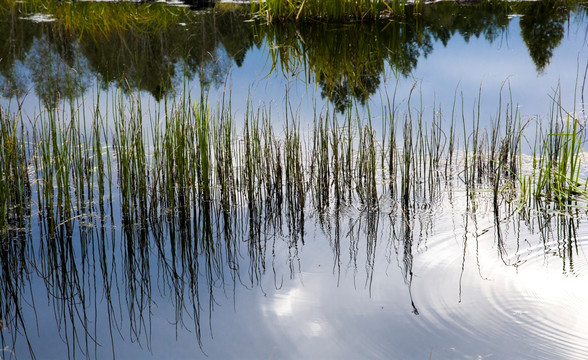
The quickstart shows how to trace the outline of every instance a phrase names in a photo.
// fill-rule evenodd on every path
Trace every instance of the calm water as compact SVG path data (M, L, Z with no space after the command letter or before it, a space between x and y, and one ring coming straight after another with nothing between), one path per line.
M474 197L457 172L428 196L401 203L383 189L377 212L352 202L337 210L318 213L310 195L302 206L303 217L293 217L286 207L269 208L264 204L243 204L226 213L215 203L165 214L147 224L128 222L116 180L111 201L58 227L53 234L34 200L24 230L10 229L2 247L0 313L4 358L64 359L73 358L351 359L364 358L414 359L588 359L588 257L588 231L585 202L568 211L518 209L515 202L494 203L490 190L480 187ZM483 129L498 116L499 100L516 106L531 130L548 115L555 95L563 107L585 121L583 84L588 63L588 9L585 3L569 7L547 1L518 4L484 3L470 7L445 2L425 7L422 16L373 24L330 25L310 24L271 26L220 7L202 10L158 4L152 7L173 15L164 27L96 30L54 14L43 18L5 7L0 32L6 41L0 46L0 83L3 109L13 113L20 109L31 127L37 114L51 107L91 114L96 108L108 114L118 93L131 94L143 101L148 112L188 92L195 100L205 95L213 105L229 98L239 128L247 106L271 109L273 125L281 130L286 116L295 113L305 129L312 126L315 110L344 117L350 105L379 132L384 125L382 110L393 97L399 113L446 114L440 126L448 126L454 104L457 118L470 130L479 103ZM75 3L80 18L100 9L121 8L130 4ZM532 140L523 139L525 152L532 148Z

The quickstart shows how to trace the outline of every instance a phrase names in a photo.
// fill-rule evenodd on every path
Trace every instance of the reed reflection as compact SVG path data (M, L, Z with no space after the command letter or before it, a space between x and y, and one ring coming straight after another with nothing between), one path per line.
M412 295L416 249L427 249L427 240L435 231L435 209L445 205L442 194L456 181L446 181L451 174L463 174L466 188L470 179L479 179L466 197L468 208L463 216L464 252L472 234L477 245L486 231L478 225L478 214L488 213L483 204L497 217L498 241L512 247L513 236L503 237L500 228L517 217L500 218L500 214L511 205L506 192L473 191L494 186L495 177L476 161L456 161L455 166L470 166L469 171L448 171L441 163L447 157L443 146L433 153L431 145L440 141L435 122L427 129L424 123L405 121L401 132L390 130L398 139L384 143L404 145L383 147L375 143L370 125L347 127L349 120L317 123L311 148L302 148L303 135L293 123L282 139L277 137L262 112L249 118L242 133L236 135L228 112L210 113L205 106L195 106L184 112L170 111L159 140L153 142L153 155L146 156L145 135L132 117L113 128L112 152L116 169L103 172L103 178L112 171L116 183L113 200L105 193L104 210L78 198L96 198L100 190L95 165L89 173L68 172L68 182L58 173L60 153L73 160L99 163L94 155L106 156L104 151L94 152L97 139L88 138L69 149L64 142L52 149L54 161L44 165L53 169L54 180L34 181L33 192L45 199L31 218L29 210L18 215L23 230L8 230L2 253L2 319L13 338L2 339L10 349L22 334L27 342L31 335L31 319L23 319L23 312L34 312L40 296L48 296L57 324L70 356L99 354L98 345L108 340L114 356L120 335L149 349L155 341L152 337L153 315L161 300L172 305L176 331L193 331L197 343L207 352L203 340L207 326L214 327L213 313L219 297L238 293L238 287L258 288L269 275L277 292L283 286L283 273L293 277L304 270L299 258L308 226L308 210L316 212L321 229L330 234L335 276L341 279L342 246L348 246L349 264L355 277L365 268L365 287L371 292L382 251L388 251L387 262L396 262L407 288L413 313L419 315L419 300ZM555 245L565 267L572 272L581 214L539 212L533 216L550 250ZM351 182L335 181L334 169L349 171ZM31 278L41 279L46 292L28 288ZM71 127L58 128L43 135L50 138L61 132L70 133ZM48 179L49 168L37 167L37 179ZM394 169L386 172L373 165L391 163ZM349 197L334 202L337 193L347 193ZM334 154L351 153L343 162ZM74 185L80 176L83 181L79 192ZM47 147L42 140L27 146ZM390 183L395 181L397 192L390 191ZM485 145L480 143L474 148L485 152ZM27 150L34 158L43 152ZM132 113L137 114L139 107L130 107ZM435 173L428 176L423 169ZM504 260L512 255L502 254Z
M67 356L99 356L106 341L114 357L120 342L128 339L150 349L156 340L152 338L155 311L169 302L176 331L193 331L196 342L205 353L204 337L214 327L213 314L220 298L231 293L235 302L241 288L258 289L266 295L283 287L285 277L294 278L304 272L301 250L310 245L307 241L313 215L331 243L334 274L340 282L343 253L349 252L348 266L355 276L365 270L365 287L371 292L383 250L386 262L396 264L408 293L413 314L422 314L422 306L412 292L416 259L436 230L436 209L455 206L452 198L460 190L465 196L465 209L457 207L457 228L463 229L463 266L468 246L474 241L479 270L478 246L490 229L481 226L484 215L493 215L500 260L508 263L522 244L519 236L505 236L504 225L518 219L538 223L547 245L558 247L556 254L570 270L578 252L577 231L584 214L572 211L588 199L586 184L580 183L579 157L585 133L581 120L557 107L545 127L539 125L531 169L524 169L520 145L526 127L511 100L507 105L499 104L498 117L489 129L480 128L480 113L466 114L462 107L463 128L459 132L453 114L449 131L443 131L441 107L429 120L413 107L413 91L403 110L391 99L381 115L386 128L379 139L370 119L362 119L354 111L317 113L308 132L301 128L300 117L287 117L282 133L275 131L270 109L249 105L239 132L229 103L220 103L213 109L202 97L195 101L189 93L163 104L155 114L148 111L137 94L124 87L112 95L111 112L102 113L97 103L90 120L75 99L50 105L29 123L19 112L1 111L0 214L3 239L0 295L0 318L11 336L2 335L3 346L12 349L24 339L32 357L37 352L32 339L40 298L47 298L56 323L38 325L44 329L56 327L65 344ZM269 275L274 290L262 286Z

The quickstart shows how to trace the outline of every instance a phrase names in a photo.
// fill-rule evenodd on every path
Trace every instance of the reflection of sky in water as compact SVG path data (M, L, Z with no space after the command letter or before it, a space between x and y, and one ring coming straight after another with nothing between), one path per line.
M416 66L407 78L400 75L398 79L386 60L385 74L380 75L380 86L368 101L375 127L379 128L378 119L383 99L392 98L396 88L396 101L404 111L411 88L416 83L411 105L416 111L422 105L425 112L425 119L429 119L434 104L442 108L445 121L449 121L455 95L457 90L456 119L461 119L461 98L463 94L463 107L468 119L472 113L480 86L482 87L482 125L497 117L499 91L504 82L509 81L503 92L503 104L508 98L507 88L510 84L514 103L519 105L523 116L544 115L549 113L550 97L560 83L564 108L571 111L573 107L576 75L582 76L588 56L588 47L586 43L585 21L581 15L572 15L570 20L564 24L565 36L555 49L549 63L542 71L538 71L520 34L519 17L512 18L506 31L502 32L491 42L482 37L470 36L467 43L459 33L453 34L445 47L440 40L432 40L432 50L427 57L420 55ZM241 119L248 100L255 109L260 105L272 108L272 117L276 125L283 123L284 105L288 98L293 112L301 116L302 121L314 119L314 110L323 111L334 108L321 95L322 90L315 82L307 83L304 67L295 72L282 73L280 63L272 72L272 62L266 39L260 47L253 46L248 49L240 67L235 64L220 44L209 56L216 56L215 60L210 59L203 63L203 81L212 85L208 99L214 104L219 99L231 97L233 113ZM176 94L181 94L186 84L194 99L199 99L200 81L197 73L189 84L183 83L181 61L175 65L173 82ZM33 94L40 92L29 85L29 94L25 99L24 108L33 114L39 103ZM84 59L76 59L83 66L77 72L83 75L85 83L92 76ZM86 101L90 102L97 87L84 83ZM52 81L59 86L63 85L62 75L57 82L53 78L41 79L41 74L35 75L40 79L31 79L30 72L26 77L37 82ZM31 55L40 54L37 45ZM59 63L59 55L53 53L52 57ZM23 72L18 65L15 72ZM2 98L2 104L6 104L8 99ZM42 66L42 62L37 61L37 67Z
M500 258L493 230L493 218L489 209L481 209L476 222L465 214L465 194L459 192L454 204L432 215L433 230L427 224L415 225L412 266L413 278L409 289L401 246L389 233L393 226L385 215L381 219L372 270L368 264L367 234L359 230L355 240L343 230L339 265L334 254L333 245L312 217L306 224L306 241L293 261L294 274L290 273L289 245L279 237L275 243L275 259L267 252L267 269L259 284L251 285L239 279L234 283L216 284L214 303L208 303L206 284L201 285L203 350L210 358L275 359L286 358L355 359L359 358L424 359L488 358L531 359L544 358L563 359L586 355L588 337L584 328L588 315L584 310L588 297L583 284L586 272L586 226L579 229L574 271L562 271L562 258L553 255L561 245L550 243L546 252L538 234L512 222L505 225L512 241L521 238L520 244L509 244L505 258ZM506 33L492 43L482 38L471 38L467 43L459 36L453 36L445 47L439 42L425 59L421 57L410 78L399 78L397 100L405 102L415 80L425 108L429 112L434 100L449 117L456 87L463 93L466 114L470 114L481 83L484 122L495 116L499 89L505 79L509 79L515 101L526 115L548 113L552 90L561 81L564 106L570 109L577 68L582 73L588 53L584 23L570 22L566 36L555 50L549 65L539 74L518 32L518 19L514 19ZM224 90L230 91L234 113L241 117L249 98L255 110L260 103L272 107L272 115L282 116L287 91L294 113L299 110L302 121L312 121L314 105L320 111L326 107L318 89L302 80L285 79L279 71L270 73L271 63L265 47L249 49L241 68L231 64L228 86L214 89L209 99L214 102ZM167 296L161 296L153 279L153 312L150 325L151 347L129 341L129 330L122 320L120 334L115 331L116 356L123 359L150 356L157 358L202 358L188 314L184 318L187 329L174 325L176 309ZM37 354L39 358L59 358L62 354L58 332L43 328L38 335L31 330L34 345L46 350ZM39 295L37 313L28 312L29 323L54 324L54 309ZM100 356L109 357L110 338L106 328L99 328ZM391 69L386 69L385 89L379 91L392 97L396 83ZM372 113L378 114L380 93L369 99ZM242 244L241 269L247 275L246 245ZM99 288L96 295L98 313L105 314ZM153 258L151 278L158 279L157 260ZM31 288L43 292L45 284L38 278ZM519 261L519 253L525 261L517 269L504 263ZM31 95L26 100L31 109L39 104ZM197 92L200 84L195 80L187 86ZM125 319L123 303L118 316ZM19 353L28 354L23 342ZM415 306L420 315L412 314ZM124 292L124 282L118 282Z
M469 98L476 94L481 84L483 88L483 103L487 104L490 110L496 108L498 92L502 82L508 79L513 93L513 97L520 105L523 112L530 115L537 113L546 113L548 101L558 83L562 84L563 97L566 107L571 109L576 76L582 76L588 54L588 49L580 30L586 25L580 24L571 24L570 30L555 51L550 63L542 72L538 73L525 45L518 33L518 17L511 21L508 32L493 43L481 38L471 38L467 44L460 36L454 36L445 47L437 45L431 55L425 61L421 61L413 75L423 82L423 87L427 88L428 97L435 95L442 97L447 91L451 95L453 89L459 84L459 88ZM474 101L464 102L470 106Z
M434 43L433 50L426 58L421 56L416 67L408 78L398 78L397 101L405 106L411 89L416 81L417 87L413 93L412 108L419 107L421 93L424 111L431 111L434 104L441 106L446 120L449 120L456 90L458 98L456 119L461 121L461 93L463 101L466 118L471 118L480 87L482 88L482 124L487 124L496 117L500 90L503 85L503 107L509 99L508 86L510 86L514 103L519 106L522 116L545 115L549 113L552 95L560 83L562 102L566 110L572 111L576 79L583 76L588 56L588 46L586 42L585 24L572 18L565 26L566 35L554 52L549 64L539 73L521 37L517 17L510 22L509 29L491 43L482 37L470 37L468 43L459 35L452 36L446 47L439 41ZM302 119L312 119L314 108L324 110L328 104L320 96L320 90L313 84L306 84L303 73L285 80L279 69L270 74L272 62L263 45L260 50L253 49L248 52L243 67L232 67L230 79L234 109L244 109L249 94L252 104L274 104L277 109L276 116L281 114L287 91L294 110L300 109ZM382 105L380 98L392 98L396 85L396 78L393 70L387 67L378 92L371 96L369 103L373 117L377 120Z
M413 315L408 289L401 272L402 256L391 249L387 221L382 219L374 273L370 286L366 282L366 265L365 238L360 236L356 268L349 257L352 245L347 237L341 240L341 274L334 270L332 248L323 236L316 232L314 223L307 224L308 234L316 233L316 238L309 236L300 254L301 272L295 274L293 279L284 278L277 288L266 278L260 289L238 289L233 312L232 298L221 298L213 316L213 340L204 340L204 350L213 358L224 357L267 358L316 358L348 359L361 358L389 358L394 359L427 358L431 352L435 359L505 358L522 359L550 358L559 359L573 358L585 353L587 338L581 321L587 317L581 306L587 299L581 278L569 277L556 270L562 265L562 259L557 257L543 258L541 250L536 252L537 260L517 268L506 266L497 255L492 215L482 210L466 229L460 208L466 208L463 194L455 197L455 207L433 217L435 225L424 244L414 247L414 279L412 288L413 300L421 315ZM518 232L522 239L519 251L534 251L526 243L541 243L537 235L522 228ZM578 266L586 267L585 230L579 232L580 252L576 260ZM507 247L513 257L517 246L511 237ZM517 222L506 222L504 230L517 228ZM469 234L464 258L463 234Z

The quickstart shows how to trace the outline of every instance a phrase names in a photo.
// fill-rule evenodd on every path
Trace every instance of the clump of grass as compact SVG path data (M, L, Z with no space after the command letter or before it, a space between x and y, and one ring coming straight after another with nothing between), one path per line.
M580 182L581 161L583 157L582 149L583 137L583 130L576 119L567 114L565 121L552 121L547 135L540 145L539 157L535 159L535 167L537 175L534 191L535 198L542 198L553 201L560 205L565 205L574 199L580 196L586 197L588 194L585 182Z
M284 157L285 163L284 170L286 186L286 212L290 233L296 236L303 233L305 217L304 213L306 202L307 181L305 174L305 170L301 136L299 127L300 126L296 119L286 119L286 125L284 143Z
M92 136L90 142L95 173L92 181L88 177L88 189L92 189L92 183L96 182L98 191L97 198L99 209L102 216L104 216L105 212L106 185L108 185L110 204L110 208L112 212L112 180L111 160L109 142L103 115L101 114L99 105L98 104L93 113L93 121L91 127ZM100 102L98 96L97 104Z
M263 137L262 152L263 156L262 161L262 168L266 208L265 215L271 219L276 218L281 210L283 198L283 178L282 149L281 143L274 133L271 123L271 113L266 113L263 117Z
M242 184L244 185L247 200L250 205L259 201L262 194L262 182L263 176L261 164L261 160L263 156L262 151L262 140L263 136L260 129L260 108L257 113L248 106L245 121L243 133L244 159L243 157L244 168L242 174Z
M126 102L124 95L120 92L113 112L114 130L114 153L117 163L118 183L120 191L121 203L123 218L123 224L130 225L137 223L143 223L147 220L148 206L147 194L149 174L147 170L147 160L143 132L143 121L140 103L131 97Z
M230 112L230 104L228 109L221 108L219 112L220 119L219 124L215 127L214 146L216 157L216 174L220 188L220 199L221 207L225 214L228 214L237 203L235 169L234 162L235 153L234 127Z
M25 126L28 142L21 154L26 157L28 175L31 179L31 192L36 198L36 205L46 232L49 236L58 236L58 230L63 228L70 236L78 218L83 224L91 221L97 206L103 217L105 212L106 187L111 192L112 176L110 154L104 121L98 106L87 122L84 101L69 100L69 107L65 103L58 106L49 106L35 116L29 125ZM112 216L112 201L110 208Z
M405 0L393 0L389 2L382 0L294 0L290 1L274 0L264 0L266 1L252 2L253 10L265 17L268 22L273 22L317 20L325 21L363 21L376 20L381 16L400 15L404 14Z
M43 0L30 0L23 2L12 0L3 0L2 5L12 8L16 8L25 15L39 13L51 15L56 21L67 33L76 34L80 37L85 36L103 36L107 37L112 33L133 29L142 32L155 32L183 21L190 15L190 10L184 7L172 7L162 3L149 3L123 2L113 3L91 2L87 3L69 2L58 2Z
M493 124L487 151L488 155L488 159L486 167L488 172L487 177L492 184L493 192L493 200L496 212L499 204L499 196L510 202L515 198L515 191L519 190L519 204L523 205L528 204L526 192L525 175L521 173L522 167L522 157L521 142L525 126L522 122L518 107L513 104L512 95L509 88L510 99L506 106L506 110L504 113L504 130L502 130L502 89L500 95L498 115L496 120Z
M146 116L138 97L118 93L108 115L112 117L113 133L108 135L104 122L108 122L97 105L91 126L86 126L79 116L86 111L78 106L52 107L41 113L33 123L31 147L25 149L23 133L17 131L20 125L2 114L3 163L3 188L15 187L16 191L5 191L1 222L7 223L9 209L16 209L17 200L24 204L31 193L27 171L27 155L34 166L37 202L50 234L63 225L71 231L70 220L91 214L94 204L98 204L102 213L108 187L111 200L113 183L118 184L124 223L145 229L150 220L155 220L163 213L173 217L179 214L184 219L219 209L227 216L246 203L252 221L260 217L276 220L276 227L282 212L287 216L290 234L302 234L309 199L318 215L323 218L347 205L357 203L362 210L379 211L383 196L406 209L428 209L438 201L448 179L457 174L471 199L481 192L493 191L495 204L507 196L510 203L518 195L520 207L528 205L531 197L562 203L586 194L586 185L580 178L583 132L577 120L568 115L566 123L552 121L545 138L539 137L533 174L522 174L520 141L525 126L511 97L504 113L501 105L490 132L481 128L480 96L475 104L470 118L462 108L463 152L460 158L456 150L459 141L453 114L448 134L442 129L442 109L434 107L432 120L424 120L422 103L416 110L410 105L416 85L410 92L407 112L400 116L394 100L382 109L386 130L379 140L372 126L370 109L365 120L353 107L347 110L340 125L335 112L314 113L314 129L307 150L299 118L288 110L284 132L278 136L273 130L271 109L248 107L241 133L235 130L235 120L224 104L212 112L206 99L195 102L187 95L171 104L164 100L163 111ZM144 131L150 120L152 126L150 143ZM111 153L117 165L115 174L110 165ZM112 135L113 150L107 143ZM461 166L456 174L449 170Z
M357 185L357 192L359 196L361 204L367 209L371 211L376 211L378 207L378 184L376 180L377 168L377 155L375 134L371 124L371 118L369 115L366 126L358 125L358 162L356 179Z
M318 214L322 217L330 206L331 170L331 166L330 153L333 152L334 163L336 169L338 166L338 160L335 156L336 151L335 146L331 147L330 138L332 134L330 128L330 122L328 117L319 116L318 119L315 114L316 121L314 125L313 144L312 158L310 168L312 188L314 194L313 199L315 208ZM336 201L340 203L340 197L335 195ZM336 182L333 186L337 187Z
M61 227L65 226L67 233L71 233L72 220L75 216L74 211L74 202L76 198L72 191L75 186L73 172L81 159L76 156L75 147L79 146L76 128L78 122L74 119L68 120L69 116L64 108L53 107L40 114L35 120L32 131L34 149L32 153L34 154L35 178L37 185L37 193L39 210L43 217L49 234L54 235Z
M23 229L26 223L26 219L30 214L31 184L29 180L28 170L27 147L25 142L23 125L20 117L18 113L13 116L9 115L4 109L0 108L0 233L4 239L8 239L8 233L15 229Z

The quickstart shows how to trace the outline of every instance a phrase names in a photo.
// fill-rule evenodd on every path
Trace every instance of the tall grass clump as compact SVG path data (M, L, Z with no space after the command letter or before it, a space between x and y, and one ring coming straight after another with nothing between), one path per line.
M70 233L77 218L85 222L91 221L95 214L95 210L99 210L102 218L105 214L105 201L109 201L112 213L112 198L106 194L107 188L111 195L113 178L107 132L104 117L97 105L87 121L84 100L80 103L70 100L69 106L48 107L36 115L27 130L30 134L30 141L27 145L27 152L30 174L39 214L42 218L48 233L53 235L60 226Z
M281 210L283 198L283 182L282 145L279 138L274 133L270 112L264 114L262 124L263 133L262 154L262 168L265 198L266 216L273 219L278 215Z
M261 0L258 2L252 2L253 10L266 18L268 22L301 21L313 20L343 22L348 21L365 21L376 20L382 16L399 15L404 15L405 0L399 0L386 1L382 0L294 0L290 1L278 0Z
M375 132L372 127L370 115L368 117L367 124L363 126L358 124L358 161L356 178L357 186L357 191L360 201L364 208L372 211L376 211L378 207L378 183L376 179L377 171L378 145L375 136Z
M560 121L552 120L549 125L548 133L539 145L538 158L535 158L536 182L534 189L535 198L542 198L549 201L553 201L559 205L565 205L579 196L588 197L586 182L580 180L581 164L584 154L582 148L584 138L584 132L577 119L568 114Z
M219 123L215 128L213 145L216 158L215 171L220 187L220 198L221 208L225 214L229 214L233 208L237 206L237 196L236 192L237 186L236 172L234 166L236 156L234 147L235 141L235 131L229 104L229 108L225 110L224 105L219 111Z
M113 111L114 133L113 138L114 154L116 158L123 222L126 225L142 223L147 220L148 206L148 181L149 177L147 166L146 148L144 143L142 114L140 102L131 97L127 102L121 91L115 101Z
M33 136L33 143L35 147L33 160L34 164L37 189L38 204L40 213L44 219L49 234L53 234L65 224L67 233L71 233L71 221L74 217L74 207L75 195L70 191L74 188L72 172L76 165L73 161L75 143L71 140L75 138L77 121L69 121L65 108L50 108L38 116L35 120L32 132Z
M321 116L317 118L315 114L315 120L313 138L313 147L311 165L311 180L314 196L313 195L314 207L319 215L323 215L329 208L331 201L330 197L331 179L331 166L330 157L332 152L335 168L338 172L337 163L335 155L336 151L334 144L331 148L330 139L331 135L329 118ZM340 202L340 196L335 196L337 202ZM337 182L333 181L336 193Z
M385 116L388 138L383 142L387 142L386 149L382 163L388 167L387 176L389 197L401 205L403 212L413 208L429 209L439 200L443 182L449 176L447 168L448 156L446 149L447 136L441 127L441 110L436 111L434 106L431 120L425 120L422 103L416 109L411 108L411 102L412 94L416 87L416 83L411 90L407 105L408 109L404 114L396 115L396 104L388 104L392 114ZM446 163L445 167L441 166L442 162Z
M264 188L263 184L262 161L263 156L262 147L263 136L260 123L261 109L256 110L251 108L248 103L243 132L243 158L242 162L243 166L241 182L245 191L247 202L251 209L256 203L260 203Z
M27 148L24 135L24 129L19 114L12 116L2 108L0 108L0 234L6 239L9 231L14 228L21 229L25 226L25 218L30 215L30 207L31 185L29 178L28 169Z
M104 217L105 207L106 189L108 185L108 198L111 204L110 208L112 212L112 180L111 160L109 142L108 136L103 116L97 104L93 113L93 121L91 127L92 134L91 139L92 158L94 162L94 167L95 171L94 178L97 185L98 194L97 195L97 200L100 212ZM91 189L90 184L94 182L89 182L87 187ZM99 104L99 97L96 102Z
M565 203L586 195L586 183L581 177L584 131L579 120L558 110L547 129L538 128L533 167L523 169L521 144L526 126L511 96L503 110L502 100L496 117L489 128L483 128L479 95L470 115L462 108L462 130L457 129L454 109L449 129L443 126L443 110L434 106L431 119L425 119L423 105L412 108L414 86L411 91L405 112L400 113L394 99L381 109L385 129L380 139L372 125L372 114L368 108L365 118L352 106L337 120L336 111L314 112L314 129L308 133L300 130L300 117L293 113L287 102L283 131L275 133L272 108L248 106L241 131L237 131L229 104L219 104L213 111L205 97L195 102L188 95L176 100L165 99L155 114L145 112L139 96L118 92L106 113L97 104L88 123L82 119L83 104L44 109L31 123L32 141L28 145L19 118L2 113L0 139L2 145L1 222L7 225L17 211L25 211L32 193L50 234L63 225L70 231L73 218L87 219L96 205L104 214L104 201L117 185L124 224L146 229L149 223L165 214L170 219L178 215L186 219L220 209L227 217L236 210L249 212L251 221L261 218L278 220L284 212L291 233L302 234L308 204L322 219L350 204L368 212L390 207L382 199L406 209L428 209L441 200L444 188L460 181L471 199L482 193L493 193L495 205L505 199L511 202L517 197L519 206L528 206L532 200ZM116 172L111 169L110 161L116 162ZM459 141L463 141L462 151L457 150Z
M173 217L176 212L183 214L188 211L192 203L200 193L202 201L209 197L210 189L208 183L209 166L202 166L202 158L206 158L209 152L206 138L201 145L199 134L207 130L198 127L208 127L207 121L195 121L194 111L201 111L193 108L190 97L184 97L177 103L169 105L166 99L162 114L158 114L155 121L151 118L152 152L152 163L150 171L150 181L149 185L151 197L149 208L152 217L160 213L168 214ZM201 185L199 181L204 175L205 179Z
M290 233L299 234L303 231L305 217L304 213L306 201L307 182L305 172L304 157L300 129L300 125L297 119L289 117L286 121L284 144L284 163L285 185L286 212Z
M514 197L514 192L518 190L519 194L519 204L525 205L529 204L527 196L527 192L528 188L525 182L525 176L522 172L522 144L523 134L526 124L523 124L518 107L513 103L512 94L509 88L509 102L507 102L504 114L502 112L502 89L501 91L497 119L493 122L488 147L486 151L488 155L487 167L489 181L492 183L494 202L496 208L498 205L499 195L505 198L510 198Z
M113 33L119 33L126 30L135 30L146 33L153 33L169 27L183 21L192 15L189 9L184 7L172 7L162 3L136 2L124 2L114 3L92 2L85 3L75 2L59 2L44 0L29 0L25 1L7 0L1 0L0 5L15 9L25 16L31 14L40 13L50 15L63 27L66 32L75 34L79 37L86 36L94 37L108 36Z

